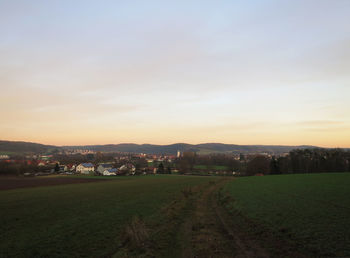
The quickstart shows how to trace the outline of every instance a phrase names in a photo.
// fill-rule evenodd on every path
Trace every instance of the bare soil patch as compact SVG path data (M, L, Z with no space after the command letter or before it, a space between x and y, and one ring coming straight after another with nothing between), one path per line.
M269 253L264 248L260 246L258 242L253 239L242 238L241 232L235 231L227 221L231 219L231 218L224 216L224 212L218 204L215 194L218 190L225 182L225 180L210 185L202 191L200 198L197 198L193 207L194 209L191 218L190 217L191 230L185 233L190 234L191 244L184 250L183 257L270 257ZM186 254L192 254L189 256Z
M37 177L31 178L9 177L0 177L0 191L3 190L8 190L20 188L42 187L43 186L52 186L66 184L76 184L80 183L99 182L103 182L105 181L101 179L81 178L62 177L64 176L60 177Z

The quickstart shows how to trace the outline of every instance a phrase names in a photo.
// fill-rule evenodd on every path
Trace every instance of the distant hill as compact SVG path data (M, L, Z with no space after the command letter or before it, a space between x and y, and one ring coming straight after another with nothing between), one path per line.
M105 152L120 152L135 153L158 154L168 154L173 155L177 153L177 151L193 151L200 154L219 153L267 153L276 154L288 152L294 149L318 148L314 146L289 146L267 145L240 145L216 143L206 143L193 145L184 143L179 143L167 145L139 144L126 143L120 144L95 145L77 146L57 146L26 142L8 141L0 141L0 153L49 153L54 151L63 149L67 150L72 149L77 149L98 151Z
M126 152L135 153L158 154L175 154L179 151L192 151L197 152L201 154L216 153L263 153L263 152L276 154L288 152L294 149L317 148L314 146L286 146L264 145L236 145L232 144L212 143L207 143L194 145L190 144L182 143L178 143L169 145L135 144L119 144L99 145L77 146L64 146L63 149L81 149L98 151L105 152Z
M64 146L63 149L76 149L91 150L105 152L122 152L135 153L158 154L176 154L178 150L182 151L189 150L192 145L188 144L180 143L168 145L160 145L144 144L140 144L125 143L123 144L118 144L98 145L76 146Z
M55 146L49 145L45 145L36 143L17 141L0 141L0 153L22 153L20 154L27 153L35 153L33 154L40 153L45 153L50 152L55 149L59 149L60 148Z

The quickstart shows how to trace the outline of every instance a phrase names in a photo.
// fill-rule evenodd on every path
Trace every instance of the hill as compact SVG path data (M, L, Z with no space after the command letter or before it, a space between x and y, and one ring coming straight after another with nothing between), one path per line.
M56 149L60 148L55 146L49 145L45 145L36 143L17 141L2 141L4 140L0 141L0 153L8 154L17 153L21 154L28 153L43 153L50 152Z
M288 146L266 145L240 145L216 143L207 143L192 145L194 144L180 143L165 145L143 144L124 143L120 144L94 145L74 146L61 146L45 145L36 143L17 141L0 141L0 153L17 153L21 154L26 153L48 153L59 150L68 150L77 149L98 151L105 152L120 152L135 153L158 154L162 154L175 155L179 151L183 152L186 151L193 151L200 154L219 153L233 153L237 154L242 153L265 153L278 154L288 152L294 149L317 148L314 146Z
M182 143L175 143L177 144L165 145L141 144L120 144L98 145L76 146L64 146L63 149L87 149L96 151L107 152L126 152L135 153L158 154L176 154L178 150L182 152L187 151L192 151L196 152L200 154L219 153L267 153L276 154L288 152L294 149L301 148L301 149L308 148L316 148L313 146L285 146L263 145L236 145L232 144L212 143L207 143L194 145L190 144Z

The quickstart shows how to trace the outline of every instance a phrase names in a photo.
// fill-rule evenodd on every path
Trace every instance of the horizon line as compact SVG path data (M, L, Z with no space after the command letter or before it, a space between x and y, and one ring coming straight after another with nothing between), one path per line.
M306 147L317 148L338 149L336 148L343 149L349 149L350 147L333 147L323 146L304 144L292 145L294 144L287 145L289 144L237 144L233 143L211 142L191 143L181 142L177 142L168 144L164 144L142 143L125 142L115 143L93 144L80 144L74 145L76 144L60 145L43 143L31 141L17 140L0 140L0 141L11 142L15 142L28 143L46 145L58 147L73 147L71 146L78 147L95 146L116 145L128 144L139 145L147 145L166 146L180 144L192 145L213 144L233 145L242 146L271 146L292 147Z

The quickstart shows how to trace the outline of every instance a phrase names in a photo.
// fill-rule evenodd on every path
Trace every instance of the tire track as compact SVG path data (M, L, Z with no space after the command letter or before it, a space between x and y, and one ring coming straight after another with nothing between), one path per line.
M220 187L224 185L228 180L224 179L215 184L213 183L203 189L194 202L192 215L185 223L187 230L184 237L190 239L190 243L187 247L183 249L182 257L269 257L268 253L254 241L227 222L230 219L222 208L218 204L215 194Z

